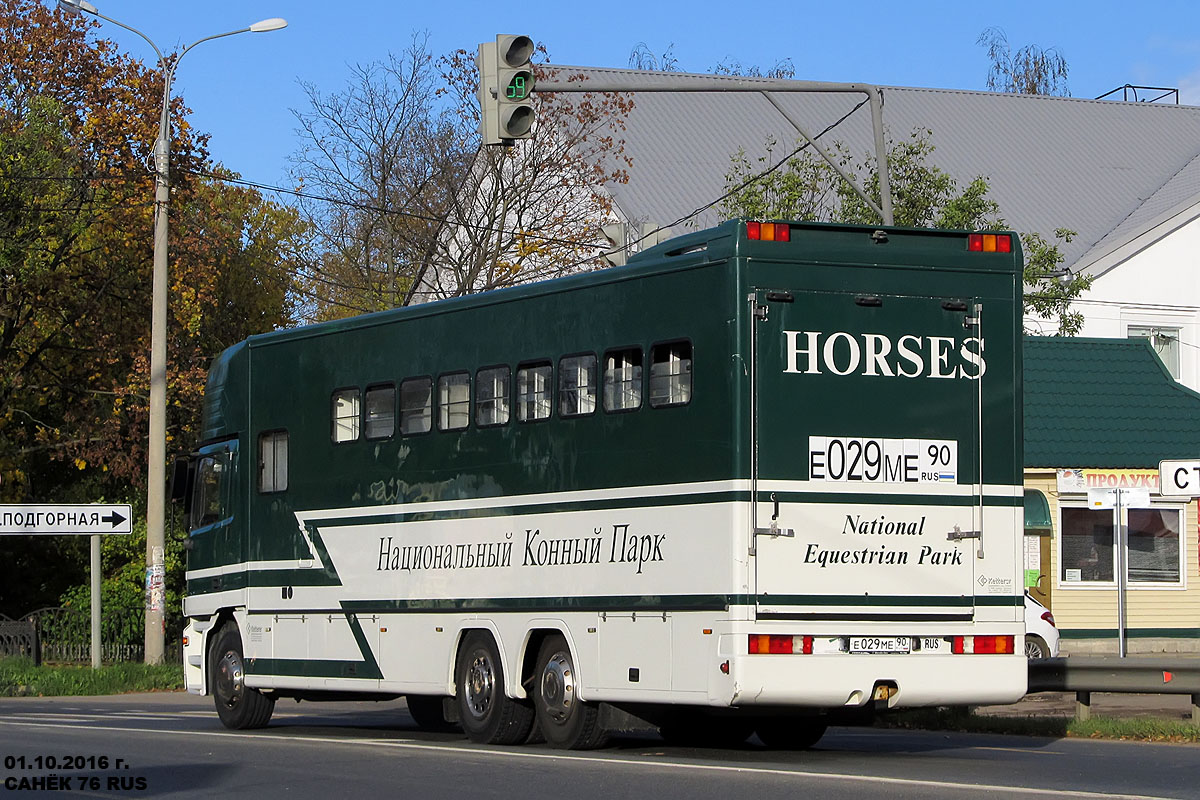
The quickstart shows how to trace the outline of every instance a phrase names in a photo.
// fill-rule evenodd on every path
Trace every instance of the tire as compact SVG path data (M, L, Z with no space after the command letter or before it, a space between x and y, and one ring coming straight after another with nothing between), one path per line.
M1043 659L1049 657L1048 645L1039 637L1035 635L1027 635L1025 638L1024 651L1027 659Z
M215 706L218 716L225 727L238 730L266 727L272 714L275 703L274 699L244 685L245 674L242 645L237 625L231 621L226 623L217 631L210 655L210 672Z
M734 748L741 746L754 731L754 721L736 717L708 715L690 711L683 711L673 715L660 726L660 734L667 743L676 746Z
M821 739L828 727L828 723L824 717L770 717L758 721L755 732L764 745L770 749L789 750L805 750L811 748Z
M443 711L443 697L427 695L406 695L405 700L409 714L420 728L425 731L436 732L445 732L457 730L458 726L446 720Z
M600 724L598 706L577 699L577 674L569 647L563 636L555 634L549 637L543 642L539 650L533 690L534 705L540 730L548 745L560 749L585 750L604 746L609 734Z
M462 728L468 739L476 743L506 745L522 743L527 739L534 725L534 710L528 702L506 696L503 668L495 642L489 632L473 631L466 635L459 649L455 669L456 691Z

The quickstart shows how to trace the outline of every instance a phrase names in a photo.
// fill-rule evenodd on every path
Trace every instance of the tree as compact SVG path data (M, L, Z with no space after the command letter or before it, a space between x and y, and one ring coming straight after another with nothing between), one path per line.
M457 296L550 277L588 267L600 254L599 224L611 213L611 200L598 188L608 182L623 182L628 164L619 135L631 101L616 95L534 93L537 122L532 139L501 148L482 148L479 132L478 78L473 55L461 50L434 61L420 35L401 56L357 68L348 88L327 96L309 87L310 109L298 113L304 145L293 161L296 182L331 200L308 201L304 210L318 237L319 260L302 282L312 301L309 316L328 318L401 305L415 295L420 300ZM545 80L556 70L541 64L537 80ZM432 91L435 70L440 71L441 88ZM582 76L562 76L558 79L583 80Z
M752 163L742 150L731 157L732 166L726 177L727 196L718 207L726 216L765 219L774 218L878 225L878 216L829 164L803 147L777 162L773 153L778 143L768 140L766 153ZM934 150L929 130L915 129L906 140L897 142L888 137L887 150L896 225L969 230L1006 228L997 203L988 196L989 184L981 175L961 187L955 178L929 162ZM1023 272L1025 314L1057 322L1059 335L1075 335L1082 329L1082 315L1070 311L1070 303L1092 284L1089 276L1062 274L1063 257L1057 246L1036 232L1021 234L1025 261ZM842 168L854 174L869 196L879 203L879 180L873 157L854 158L842 142L833 144ZM1061 228L1055 231L1055 240L1069 243L1075 232Z
M1013 53L1003 30L997 27L989 27L982 32L976 43L986 48L990 66L986 85L989 90L1001 92L1064 96L1071 96L1067 83L1068 65L1061 53L1055 48L1044 49L1034 45L1027 45Z
M161 75L92 35L97 23L53 12L38 0L13 0L0 8L0 502L89 502L105 497L139 502L146 465L153 174L149 165L162 97ZM206 136L192 128L181 97L171 99L173 126L169 321L168 328L168 432L173 450L193 448L207 363L223 347L248 335L291 322L290 280L304 230L293 212L212 176L230 177L209 159ZM23 602L52 601L67 583L81 579L77 543L46 536L39 542L6 538L1 583L25 587L34 582L35 593L5 591Z

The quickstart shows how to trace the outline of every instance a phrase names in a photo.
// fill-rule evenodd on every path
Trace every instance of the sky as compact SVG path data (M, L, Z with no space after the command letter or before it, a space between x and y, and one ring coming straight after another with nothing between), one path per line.
M163 50L176 50L208 35L242 28L261 19L284 16L289 26L281 31L233 36L199 44L178 66L175 88L192 110L191 124L212 136L208 147L214 159L252 181L285 186L289 159L300 147L295 113L309 106L301 81L327 93L345 90L353 65L373 62L402 51L415 33L427 33L434 55L475 47L499 33L526 34L546 46L554 64L628 68L631 50L642 42L657 56L669 49L683 71L708 72L723 60L767 68L790 57L798 80L984 90L990 62L976 39L988 26L1002 29L1014 50L1026 45L1057 49L1069 63L1068 87L1074 97L1093 98L1125 84L1180 88L1182 103L1200 106L1200 29L1195 3L1149 0L1139 3L1006 0L1001 3L927 2L829 2L721 3L714 0L614 0L582 4L487 3L470 0L415 2L280 0L210 0L190 3L141 0L92 0L101 13L143 31ZM139 37L104 21L100 33L133 56L153 63L154 51Z

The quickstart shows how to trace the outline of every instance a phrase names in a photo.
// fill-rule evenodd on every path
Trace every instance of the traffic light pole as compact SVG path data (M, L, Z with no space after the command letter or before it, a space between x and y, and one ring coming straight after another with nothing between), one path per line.
M567 92L580 93L609 92L630 93L653 92L759 92L796 130L880 217L884 225L894 225L893 207L882 117L882 91L878 86L859 83L840 83L710 76L679 76L667 78L658 73L645 72L648 77L635 82L616 78L570 82L560 82L538 79L531 90L538 93ZM832 157L772 95L797 92L802 93L845 93L866 95L870 105L879 178L881 203L877 204Z

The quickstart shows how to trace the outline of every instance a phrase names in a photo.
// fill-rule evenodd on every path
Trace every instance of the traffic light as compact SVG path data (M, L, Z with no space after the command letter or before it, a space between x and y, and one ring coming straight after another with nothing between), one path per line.
M512 140L530 138L534 119L534 112L531 100L534 81L531 60L534 50L532 38L522 35L498 35L495 42L486 42L478 45L477 64L480 76L478 95L481 107L480 130L484 143L490 145L510 144Z

